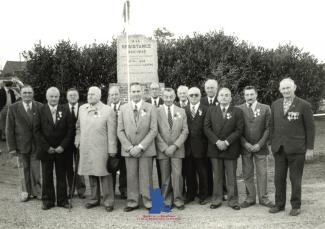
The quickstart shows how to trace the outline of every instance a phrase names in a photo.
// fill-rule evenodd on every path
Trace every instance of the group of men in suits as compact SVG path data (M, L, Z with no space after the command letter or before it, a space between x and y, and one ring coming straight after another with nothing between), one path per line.
M29 86L24 86L21 91L22 101L9 106L7 126L8 148L11 153L17 153L24 166L27 197L42 196L44 210L53 207L56 201L58 206L68 207L68 193L74 194L72 177L78 178L76 184L79 197L84 198L85 186L83 176L89 176L91 191L90 201L86 205L86 209L98 206L100 202L100 184L106 211L113 211L116 174L107 173L105 164L109 157L119 157L119 188L122 199L127 199L125 213L139 208L141 199L145 208L150 209L152 205L149 187L154 186L152 178L154 159L157 166L159 183L165 206L182 210L198 196L200 205L206 205L211 195L210 209L220 208L224 199L232 209L239 210L256 204L256 193L260 204L270 208L270 213L276 213L285 209L286 195L286 176L289 168L292 187L291 203L292 207L290 215L294 216L300 214L301 200L301 181L305 157L312 157L315 133L312 111L309 103L295 95L296 86L291 78L286 78L280 82L279 90L284 97L273 103L271 108L267 105L258 102L257 88L250 86L245 87L243 91L245 102L239 106L233 106L231 91L227 88L219 88L216 80L211 79L205 82L206 97L201 97L200 88L181 86L176 90L179 100L175 103L176 93L172 88L165 88L161 94L159 84L155 83L150 84L151 98L144 102L142 86L138 83L131 83L130 88L130 102L122 104L119 88L115 86L109 89L108 106L100 102L101 94L99 87L91 87L88 92L87 103L81 106L78 102L79 95L77 89L72 89L67 92L68 105L58 105L60 93L57 88L49 88L46 94L47 104L43 105L33 101L33 89ZM269 200L267 190L267 152L272 152L275 159L275 205ZM239 204L236 173L238 157L242 155L243 176L246 188L246 199ZM39 178L39 163L36 158L41 159L43 181L41 194ZM57 188L55 197L53 181L53 169L54 165L56 169ZM254 163L256 168L257 189L254 182ZM74 174L73 164L78 167L78 174Z

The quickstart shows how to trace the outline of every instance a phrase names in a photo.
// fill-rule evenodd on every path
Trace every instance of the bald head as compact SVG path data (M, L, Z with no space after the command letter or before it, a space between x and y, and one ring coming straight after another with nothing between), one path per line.
M100 101L101 97L101 92L100 88L96 87L97 86L93 86L88 89L87 99L89 104L94 105L98 103Z
M50 106L54 106L58 105L60 96L60 92L59 92L58 88L54 87L51 87L47 89L46 94L46 98L48 102L48 103Z
M200 89L196 87L191 87L193 88L190 88L188 92L188 96L189 100L192 105L195 105L200 101L201 97L201 93Z
M216 80L212 79L208 79L205 83L205 91L208 97L213 98L215 96L216 96L218 89L218 82Z
M111 103L115 104L119 103L120 99L120 94L119 87L117 86L112 86L109 90L108 97L108 101Z
M231 102L232 98L231 95L231 91L227 88L223 87L225 88L221 88L218 93L218 102L223 106L228 106Z

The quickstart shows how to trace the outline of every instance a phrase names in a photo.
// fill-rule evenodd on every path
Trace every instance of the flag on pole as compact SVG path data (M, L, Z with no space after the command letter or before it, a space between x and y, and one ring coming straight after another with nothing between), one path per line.
M130 2L131 1L127 0L124 2L123 11L123 15L124 23L129 23L130 17Z

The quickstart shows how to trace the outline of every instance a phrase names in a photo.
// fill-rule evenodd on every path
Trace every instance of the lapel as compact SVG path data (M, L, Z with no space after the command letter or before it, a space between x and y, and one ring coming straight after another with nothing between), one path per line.
M227 119L227 113L232 114L230 115L233 116L232 112L233 110L233 106L230 104L226 112L226 115L224 119L223 116L222 111L220 105L218 107L220 108L218 108L220 111L221 118L223 121L222 125L221 130L223 130L227 123L230 119ZM230 117L232 118L234 117L232 117Z
M132 102L130 101L127 106L128 106L127 108L127 112L130 116L131 124L135 127L137 126L134 119L134 113L132 105Z
M46 104L45 110L47 118L54 128L54 126L55 126L53 121L52 114L50 108L48 104Z
M32 123L30 119L29 120L28 115L23 105L23 102L20 102L19 107L18 105L19 113L21 113L27 123L28 123L29 127L31 127ZM34 109L34 105L33 103L32 108L33 109ZM35 112L32 110L32 114L33 113Z
M164 121L165 126L169 128L167 129L171 129L169 127L168 118L165 111L165 107L163 106L162 106L158 108L160 113L160 118L161 116L163 123Z
M172 119L173 120L172 131L176 128L179 117L175 114L180 113L180 111L178 107L174 106L174 113L171 115L173 116ZM176 118L177 119L174 118L175 116ZM169 128L169 123L168 126Z
M296 108L297 102L298 101L296 96L295 96L292 103L289 108L285 115L285 118L288 114L288 113L292 111L293 109L294 111L295 106ZM283 102L282 104L282 113L283 111Z

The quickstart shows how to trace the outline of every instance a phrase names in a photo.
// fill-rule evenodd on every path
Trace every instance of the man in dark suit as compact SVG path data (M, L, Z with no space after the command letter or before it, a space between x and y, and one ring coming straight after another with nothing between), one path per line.
M214 184L211 208L212 209L220 207L222 203L223 191L223 186L224 172L226 173L227 182L226 180L228 200L228 205L235 210L241 210L238 201L238 193L236 176L237 162L240 152L240 136L242 135L244 127L244 122L241 110L238 108L231 105L231 91L227 88L221 88L218 94L218 100L220 104L217 106L212 106L208 109L205 120L204 130L209 142L207 156L211 159L213 170Z
M182 85L178 87L177 92L178 101L174 103L176 104L175 105L179 107L184 108L189 104L188 97L188 87L183 85Z
M121 199L125 199L127 198L126 193L127 189L126 170L125 158L121 156L121 144L119 140L117 140L117 155L116 155L119 159L119 169L118 167L119 173L119 187L120 195ZM121 100L119 88L116 86L114 86L109 89L108 98L108 105L113 109L116 114L117 118L121 105L125 104ZM116 172L114 175L113 173L113 182L114 190L115 192L117 174Z
M23 100L9 106L6 129L7 143L9 154L18 157L19 164L22 165L22 173L20 179L22 180L21 189L22 190L21 201L27 201L31 198L36 197L41 200L40 164L40 161L36 158L37 148L37 135L40 127L39 118L39 112L42 106L42 104L35 101L33 99L34 92L32 86L26 85L21 88L21 96Z
M64 105L69 111L72 119L73 128L73 132L70 144L69 145L64 154L65 157L66 173L68 184L68 195L71 199L70 194L74 194L75 190L72 190L74 175L75 177L75 187L77 191L79 198L84 199L85 197L86 186L85 185L85 180L83 176L81 176L74 172L73 163L78 168L79 157L79 153L78 155L77 149L74 144L74 140L76 135L76 124L78 117L79 109L82 104L78 103L79 99L79 94L76 88L72 88L67 91L67 99L68 103Z
M258 102L257 99L257 89L253 86L248 86L244 88L244 97L246 102L239 106L243 113L245 124L244 132L241 138L242 152L242 163L243 175L247 193L247 196L245 200L241 205L242 208L250 207L256 203L256 190L254 182L254 160L256 167L257 191L260 205L271 207L273 206L268 197L267 190L267 157L268 151L267 146L267 142L269 135L269 126L271 110L269 106Z
M10 81L5 81L4 84L4 88L3 86L0 90L0 134L1 140L5 140L6 138L5 133L6 125L6 121L8 109L8 107L12 104L16 102L16 98L13 89L11 89L13 83Z
M218 89L218 83L216 80L212 79L208 79L205 83L205 88L206 96L201 98L201 103L202 105L210 107L210 106L214 106L218 105L217 95ZM209 159L207 163L208 179L208 192L209 196L212 195L213 189L213 174L211 162ZM223 199L226 200L227 198L227 194L226 196L227 190L225 180L225 174L224 176L224 187L223 185L224 194Z
M159 106L164 104L164 100L160 97L161 91L160 87L158 83L153 82L153 83L150 84L150 90L151 98L147 99L146 102L151 104L158 108ZM156 155L154 158L156 163L157 172L159 187L161 188L162 181L161 180L161 173L160 166L156 159Z
M58 104L60 95L59 89L52 87L46 91L46 96L48 104L43 106L40 111L41 126L39 139L40 143L40 150L38 153L38 157L41 161L42 165L42 178L43 182L42 189L42 200L43 202L42 209L47 210L54 207L55 201L56 200L58 206L65 208L69 208L67 194L65 159L65 151L71 142L73 131L73 122L69 111L67 107ZM53 168L55 164L56 178L56 198L55 195L53 177Z
M286 202L286 183L288 169L290 173L290 179L292 187L291 196L291 203L292 209L289 214L292 216L296 216L300 214L301 202L301 185L305 158L308 159L313 157L313 153L315 134L315 129L313 115L310 103L296 96L295 95L296 86L293 80L289 78L285 78L280 83L279 89L284 98L276 100L272 105L271 110L270 134L271 152L273 153L275 161L275 179L274 179L276 191L275 192L275 206L269 210L270 213L277 213L281 211L284 211Z
M208 191L207 168L206 166L207 162L207 158L206 155L208 142L206 137L204 133L204 119L208 108L200 103L201 95L200 88L194 87L190 88L188 92L190 104L185 109L189 131L189 135L186 141L185 146L185 157L184 161L185 165L185 175L186 179L187 191L186 199L185 203L188 203L194 200L197 194L197 175L198 173L199 187L198 193L199 199L199 203L203 205L207 203Z

